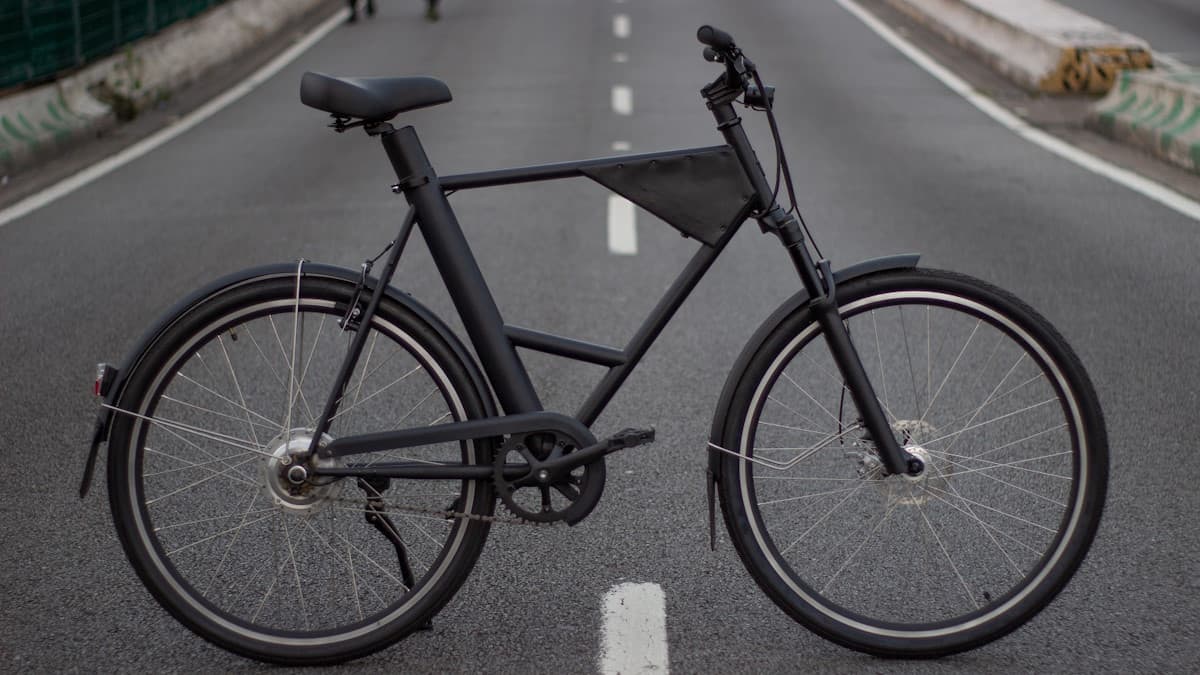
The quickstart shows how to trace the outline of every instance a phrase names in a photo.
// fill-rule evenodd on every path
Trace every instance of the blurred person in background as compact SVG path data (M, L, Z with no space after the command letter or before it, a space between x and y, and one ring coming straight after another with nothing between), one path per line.
M438 21L440 17L437 7L439 0L426 0L426 7L425 18L431 22ZM348 0L350 14L348 22L353 23L357 21L358 17L357 7L360 0ZM373 17L375 13L375 5L374 0L366 0L366 6L365 10L368 17Z

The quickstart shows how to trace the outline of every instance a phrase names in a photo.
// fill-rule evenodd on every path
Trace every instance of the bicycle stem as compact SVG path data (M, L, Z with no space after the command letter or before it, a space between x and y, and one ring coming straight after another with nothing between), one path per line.
M924 469L922 461L903 450L898 443L838 311L833 278L828 261L813 262L802 231L794 216L784 211L777 201L732 103L740 92L740 88L730 88L723 76L704 90L707 104L717 122L717 128L735 152L754 188L758 201L756 215L762 230L776 235L787 251L809 297L809 310L820 327L839 371L885 468L891 474L918 474Z

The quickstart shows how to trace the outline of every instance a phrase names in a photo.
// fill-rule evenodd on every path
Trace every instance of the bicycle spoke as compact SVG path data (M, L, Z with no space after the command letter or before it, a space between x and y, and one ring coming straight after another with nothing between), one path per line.
M956 368L958 364L970 345L980 327L983 323L982 319L976 321L976 323L966 341L940 383L937 390L932 396L926 409L921 415L920 420L925 421L928 414L948 381Z
M330 419L330 423L354 409L367 402L403 381L418 371L423 370L422 366L419 365L414 368L390 383L352 405L342 409Z
M1074 454L1070 451L1062 451L1056 453L1002 463L982 460L977 457L971 457L949 454L942 457L956 466L964 466L958 462L954 462L947 458L954 458L969 461L983 461L987 466L967 469L946 474L947 477L979 472L1002 468L1010 468L1030 473L1068 481L1073 480L1072 476L1065 476L1018 466L1020 464Z
M907 327L904 319L903 304L897 307L899 313L901 328L900 332L903 338L911 386L912 386L914 410L914 417L919 417L920 407L920 400L917 387Z
M841 420L830 412L813 397L805 388L801 386L789 375L785 371L781 375L786 379L831 419L836 423L841 423Z
M181 552L192 548L202 543L216 539L227 534L239 532L246 527L272 518L275 514L274 513L240 524L237 526L223 530L217 533L200 539L167 552L166 556L171 557Z
M204 385L180 371L177 375L185 381L193 384L205 392L217 397L233 406L235 408L242 410L248 414L258 418L268 424L262 426L271 426L272 428L279 429L279 422L271 419L255 411L248 408Z
M199 480L153 499L145 501L145 505L148 506L185 491L198 486L219 477L229 477L226 472L214 472L210 476ZM232 466L227 470L232 470L253 460L252 457Z
M833 575L819 591L821 593L825 593L828 588L849 565L851 562L867 544L879 529L889 519L891 515L896 509L898 505L892 505L883 515L855 550L846 558ZM849 540L849 536L828 550L834 551L841 547L842 543ZM863 528L859 528L854 534L855 536Z
M978 606L966 582L937 533L925 512L923 507L917 506L920 514L929 531L934 538L962 587L965 595L974 608L978 610Z
M222 335L218 335L217 338L223 356L229 370L240 405L243 411L249 410L234 368ZM253 441L256 446L262 446L259 440L253 423L247 413L245 419Z
M171 396L163 395L162 400L177 404L200 412L227 419L239 422L246 421L245 419L193 404ZM280 428L280 424L276 423L269 425L258 422L251 422L252 425L270 430L272 433L276 433Z
M1053 534L1057 532L1055 529L1044 526L1021 517L958 495L932 486L927 486L926 489L946 497L958 499L966 505L980 508L999 515L1017 522L1019 522ZM974 516L977 520L979 516Z
M862 485L857 485L853 487L807 494L799 496L777 499L769 501L757 502L758 507L777 504L795 502L820 497L851 492L856 492Z
M839 502L814 523L802 534L790 544L781 551L781 554L785 554L798 543L808 536L815 528L827 519L839 508L843 505L863 487L865 483L857 486Z
M196 468L215 473L221 473L210 468L209 464L219 464L230 470L229 466L226 462L235 458L244 457L253 453L242 453L225 457L214 458L205 462L193 462L147 446L145 452L159 456L184 464L182 467L151 472L143 472L143 478L148 478L176 473ZM240 472L234 472L237 476L227 476L247 485L258 486L251 479Z

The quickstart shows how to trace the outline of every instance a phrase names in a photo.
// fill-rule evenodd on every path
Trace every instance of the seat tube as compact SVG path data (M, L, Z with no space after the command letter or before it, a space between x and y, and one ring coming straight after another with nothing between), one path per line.
M458 222L412 126L382 133L382 142L399 180L398 188L416 210L418 225L490 382L506 413L535 412L543 409L529 377L514 347L503 332L503 320Z

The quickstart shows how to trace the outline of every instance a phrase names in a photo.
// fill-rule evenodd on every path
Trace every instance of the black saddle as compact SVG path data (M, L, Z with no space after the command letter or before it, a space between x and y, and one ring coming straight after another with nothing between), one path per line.
M300 96L305 105L340 116L363 120L367 122L381 122L389 120L402 112L447 102L452 99L450 91L445 82L429 77L393 77L341 78L313 72L306 72L302 78Z

